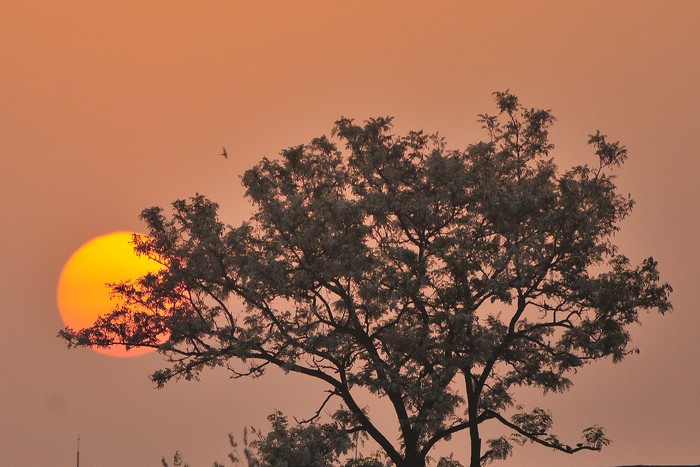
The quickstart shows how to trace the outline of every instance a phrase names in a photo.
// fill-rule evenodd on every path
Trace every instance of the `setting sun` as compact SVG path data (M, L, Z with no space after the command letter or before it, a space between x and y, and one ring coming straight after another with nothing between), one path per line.
M120 303L118 299L110 296L110 289L107 284L120 282L137 278L161 268L160 264L143 256L138 256L133 248L132 239L133 232L114 232L90 240L73 253L62 269L57 288L57 303L62 319L66 325L76 330L91 326L98 317L111 311ZM113 346L109 348L94 348L95 352L118 357L132 357L151 352L149 348L137 348L127 351L123 346Z

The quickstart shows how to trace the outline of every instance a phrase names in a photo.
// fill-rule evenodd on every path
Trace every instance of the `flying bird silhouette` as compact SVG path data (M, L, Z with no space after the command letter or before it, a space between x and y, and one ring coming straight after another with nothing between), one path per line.
M222 147L222 153L220 155L224 157L224 158L228 158L228 154L225 147Z

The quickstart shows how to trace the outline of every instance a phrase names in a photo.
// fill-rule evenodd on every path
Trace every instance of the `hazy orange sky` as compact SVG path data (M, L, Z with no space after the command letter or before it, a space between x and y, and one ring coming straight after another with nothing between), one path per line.
M520 401L552 409L561 440L576 443L581 429L596 423L605 426L614 443L601 453L566 455L527 445L501 466L596 466L645 463L700 463L700 422L698 241L700 188L700 1L475 2L447 1L277 2L124 0L120 2L3 0L0 10L0 184L2 204L0 292L3 298L0 332L0 466L73 466L77 435L81 437L81 466L160 466L160 457L181 450L192 467L208 466L226 458L228 431L241 438L244 425L266 428L265 416L275 409L305 419L324 395L301 379L272 374L257 381L230 381L224 371L205 372L201 382L178 382L156 391L146 376L162 365L159 355L117 360L85 349L69 351L55 335L62 326L54 295L61 267L75 249L93 237L114 231L145 229L137 217L143 208L202 193L220 203L223 220L235 225L248 216L251 207L243 198L238 176L262 157L328 132L336 118L394 115L397 131L422 128L445 136L450 147L462 148L482 137L475 115L494 111L491 92L510 88L526 106L550 108L558 119L552 133L557 162L562 168L595 160L584 142L596 128L627 145L630 156L619 177L620 191L632 193L638 204L617 238L623 252L637 262L652 254L659 262L663 278L672 284L675 310L668 316L642 315L643 326L633 328L634 343L642 352L617 365L605 363L588 367L575 376L572 391L543 399L529 391ZM445 447L464 460L468 442L464 434ZM227 161L218 155L223 144L231 153Z

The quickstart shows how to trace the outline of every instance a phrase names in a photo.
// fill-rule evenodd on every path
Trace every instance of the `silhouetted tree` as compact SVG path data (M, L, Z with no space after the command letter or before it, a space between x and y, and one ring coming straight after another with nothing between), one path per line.
M342 461L341 459L352 446L352 440L348 432L336 421L329 423L318 423L314 421L299 424L290 428L287 417L278 411L268 416L272 431L266 433L252 428L253 441L249 441L248 429L244 429L243 439L245 463L241 460L233 434L229 433L229 441L232 451L227 455L233 466L262 467L387 467L387 464L381 461L378 456L372 457L356 457ZM176 451L173 457L173 467L188 467L179 451ZM212 467L226 467L223 463L215 461ZM163 467L169 467L164 456L162 460Z
M278 411L267 417L272 429L266 434L256 430L252 433L258 437L245 446L250 450L254 450L255 454L247 456L250 467L276 466L295 466L324 467L332 465L343 455L347 453L351 446L350 437L343 427L335 423L315 424L316 423L289 428L287 417Z
M391 133L391 118L377 118L360 125L345 117L336 122L331 139L324 136L283 151L279 160L263 159L241 179L256 210L250 220L235 228L219 221L216 204L200 195L173 203L170 217L158 206L142 211L150 235L134 238L137 251L162 263L166 268L139 281L113 287L128 303L84 330L60 332L70 346L157 347L171 364L151 376L159 386L174 378L196 378L205 367L225 366L236 377L259 376L270 365L318 380L329 388L315 418L333 398L342 404L335 417L347 432L359 430L376 442L397 467L422 467L435 444L465 430L469 437L471 467L509 456L515 443L533 442L568 453L600 449L610 442L598 425L585 429L579 445L564 444L551 432L552 416L540 407L528 412L515 404L514 389L524 385L560 393L572 385L567 375L590 362L609 357L616 363L631 352L629 328L641 310L670 311L670 285L660 282L657 264L651 257L635 267L612 242L620 222L630 213L634 201L617 193L611 172L626 160L627 148L597 132L589 138L598 160L560 173L552 159L548 131L554 120L550 111L524 108L510 92L495 93L498 115L479 115L487 138L462 150L447 150L442 138L419 131L400 136ZM389 400L400 440L395 444L356 399L358 388ZM502 423L506 435L482 443L479 426L488 420Z

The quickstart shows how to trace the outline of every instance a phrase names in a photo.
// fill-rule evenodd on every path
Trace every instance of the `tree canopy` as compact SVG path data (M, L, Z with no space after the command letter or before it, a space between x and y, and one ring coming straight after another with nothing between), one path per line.
M341 404L333 416L347 432L360 432L374 440L395 466L423 467L434 445L464 430L471 445L471 467L510 456L514 444L533 442L566 452L599 450L609 442L600 426L585 428L580 444L566 445L551 432L552 416L542 408L525 411L514 400L517 387L530 386L557 393L571 387L570 374L590 362L609 357L616 363L632 352L629 330L643 310L670 311L670 285L661 282L656 263L651 257L634 266L612 242L622 220L630 214L634 200L617 192L613 173L627 158L627 148L598 132L589 137L596 162L560 171L554 163L548 131L555 120L550 111L523 107L516 96L506 91L494 93L497 115L478 115L486 138L462 150L448 149L442 137L420 131L392 134L392 118L373 118L361 124L344 117L336 122L331 134L282 151L279 158L265 158L241 177L255 211L248 221L233 227L219 220L217 204L201 195L173 202L170 214L158 206L142 211L149 235L134 237L136 251L164 264L164 269L132 283L114 284L114 289L127 303L85 329L60 331L70 346L157 347L169 364L151 377L160 386L175 378L195 379L205 367L226 367L235 378L261 376L270 365L323 382L328 393L312 420L322 416L329 400ZM399 440L379 429L369 408L362 407L357 398L358 389L389 400ZM502 423L505 436L482 442L479 427L484 423Z

